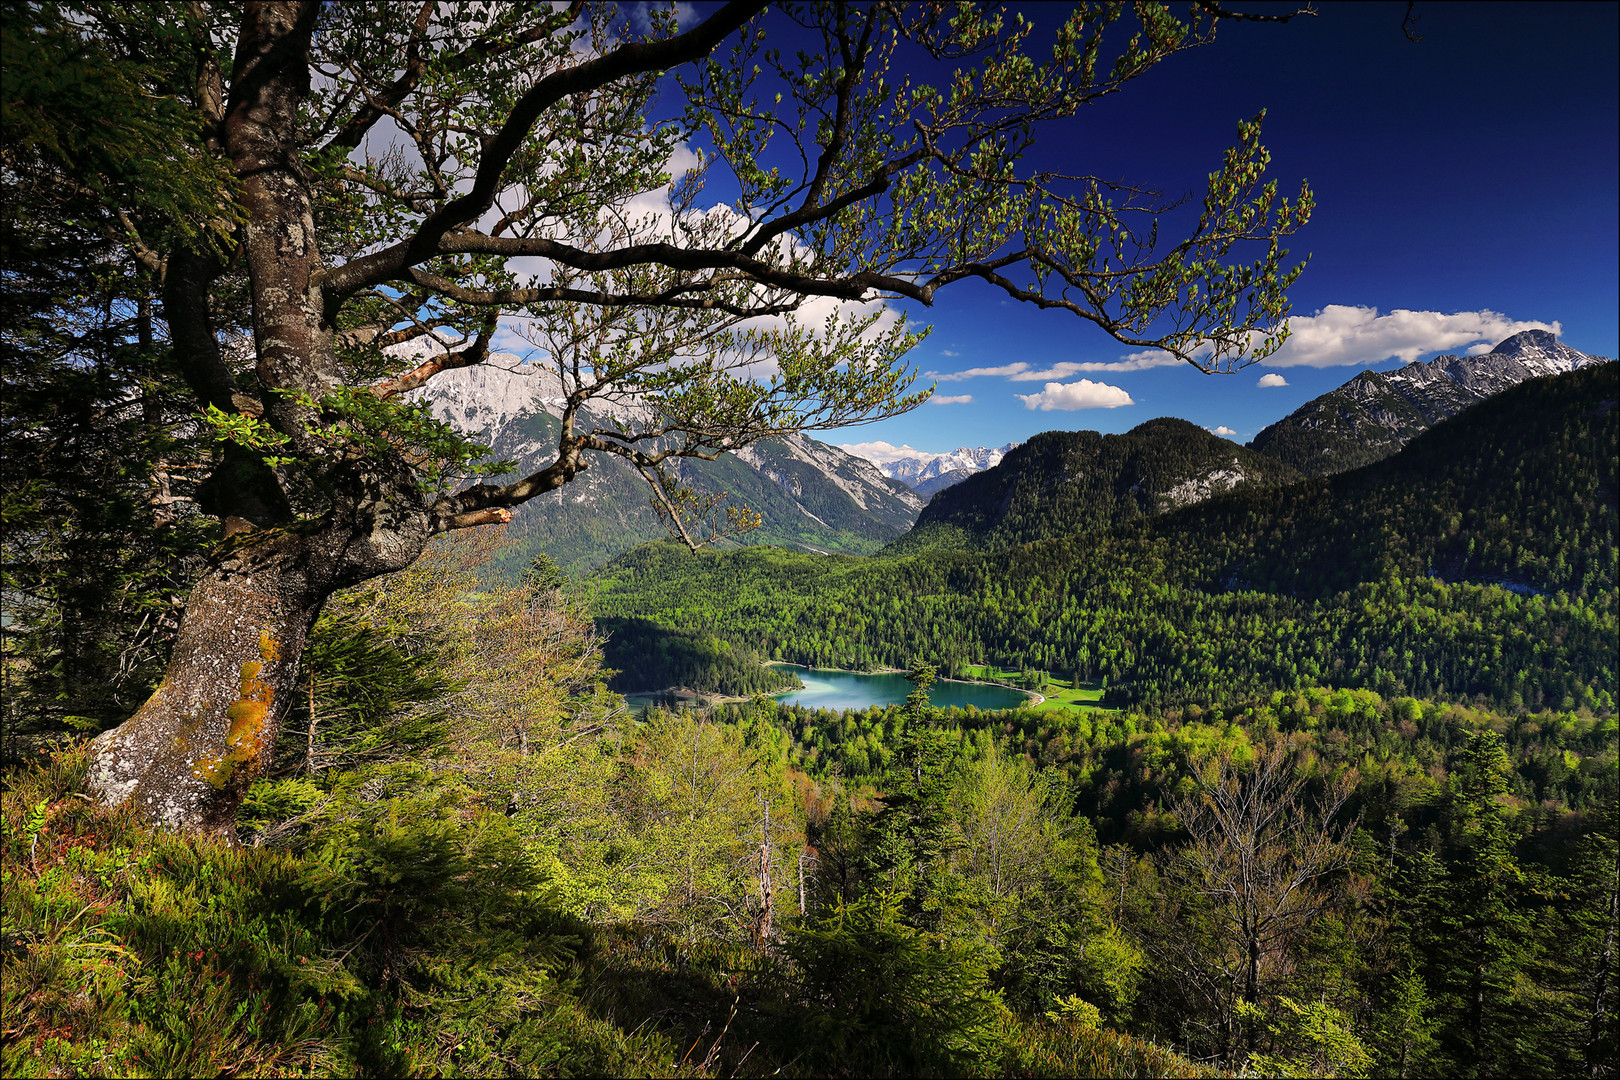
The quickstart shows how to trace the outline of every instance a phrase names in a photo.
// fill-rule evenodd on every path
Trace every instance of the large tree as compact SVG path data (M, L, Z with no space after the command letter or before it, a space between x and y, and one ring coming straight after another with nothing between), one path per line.
M941 288L971 277L1035 307L1064 310L1135 347L1164 349L1207 370L1229 370L1273 350L1285 331L1287 270L1281 241L1309 217L1309 191L1290 202L1266 182L1258 120L1245 123L1174 243L1160 242L1157 194L1028 163L1036 130L1112 93L1177 51L1208 42L1227 10L1200 2L1183 22L1157 4L1137 4L1127 26L1120 4L1079 5L1043 40L1028 21L978 5L831 4L775 10L739 0L701 11L692 25L615 6L254 0L245 4L93 2L16 8L7 18L24 74L8 76L7 128L33 140L6 161L6 183L95 206L83 219L154 284L161 351L220 443L196 502L224 531L188 599L164 678L137 713L94 743L92 785L109 804L132 800L170 826L228 832L241 793L262 770L289 702L305 634L334 591L412 564L435 534L509 519L511 508L573 480L597 453L629 458L689 543L748 522L688 496L662 465L681 456L709 458L766 437L861 422L918 405L902 357L916 335L857 319L802 325L790 316L812 297L863 305L896 297L931 304ZM502 326L534 335L561 384L562 422L553 461L520 480L474 482L480 450L434 420L410 395L444 370L487 362Z

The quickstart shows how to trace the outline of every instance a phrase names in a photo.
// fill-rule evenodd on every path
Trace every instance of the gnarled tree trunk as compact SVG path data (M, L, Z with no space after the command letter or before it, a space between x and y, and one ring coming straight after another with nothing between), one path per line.
M161 684L129 721L97 738L92 745L90 784L109 805L132 801L159 824L229 834L241 796L266 765L290 701L300 652L324 594L310 576L303 538L283 530L251 531L229 540L228 549L192 591L170 665Z
M94 740L91 751L90 785L108 805L132 802L163 826L233 835L234 813L249 785L264 772L292 700L301 650L323 602L340 588L410 565L429 537L429 519L404 461L356 461L326 473L330 512L318 520L299 522L275 474L256 453L230 446L204 490L205 509L225 519L227 539L190 595L174 653L160 686L130 720ZM211 137L233 162L247 219L240 236L251 285L255 367L262 403L238 393L222 358L209 313L208 287L223 269L217 260L177 251L168 269L163 300L181 366L199 400L224 412L262 414L287 440L291 452L315 458L324 448L313 432L320 422L309 402L337 384L334 335L315 277L322 263L315 235L309 174L297 166L298 105L309 92L308 50L320 6L317 0L252 0L245 5L228 100Z
M174 652L163 681L132 718L91 743L90 785L108 805L134 803L155 822L173 828L233 836L235 811L248 787L268 766L280 728L294 700L300 652L322 604L338 588L410 564L428 539L424 517L416 527L366 537L352 522L324 521L322 530L251 529L228 539L190 595Z

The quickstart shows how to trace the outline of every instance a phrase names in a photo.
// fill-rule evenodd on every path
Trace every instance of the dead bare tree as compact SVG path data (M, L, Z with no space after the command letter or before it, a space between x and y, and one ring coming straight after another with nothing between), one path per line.
M1240 1046L1241 1004L1258 1006L1268 986L1292 972L1294 955L1309 927L1337 898L1332 879L1350 865L1352 823L1334 823L1355 785L1356 774L1350 770L1329 782L1318 799L1311 799L1295 753L1285 741L1275 740L1242 757L1232 746L1189 763L1197 791L1173 802L1173 811L1187 833L1187 842L1164 856L1160 863L1176 921L1195 925L1202 933L1168 935L1163 946L1177 952L1177 968L1187 973L1187 990L1210 1010L1220 1055L1226 1059ZM1241 1040L1243 1047L1252 1042L1252 1031Z

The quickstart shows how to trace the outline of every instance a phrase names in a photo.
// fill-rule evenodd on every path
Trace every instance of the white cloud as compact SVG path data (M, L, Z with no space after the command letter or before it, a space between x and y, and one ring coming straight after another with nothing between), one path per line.
M938 405L959 404L971 403L974 395L936 395L929 398L929 403Z
M1268 373L1261 376L1256 385L1263 388L1288 386L1289 384L1285 378L1281 375L1276 373Z
M1155 351L1130 355L1118 362L1060 362L1047 369L1024 371L1012 376L1012 381L1041 381L1065 378L1079 373L1132 371L1184 364L1182 360L1167 353Z
M1449 313L1396 309L1380 316L1378 308L1346 305L1329 305L1313 315L1291 318L1291 337L1278 352L1262 361L1270 367L1370 365L1394 358L1409 363L1426 354L1464 349L1474 356L1514 334L1534 328L1561 334L1559 322L1521 321L1487 310Z
M1045 411L1061 410L1068 411L1092 408L1111 408L1135 404L1126 391L1118 387L1081 378L1078 382L1066 384L1049 381L1039 393L1027 395L1013 395L1023 401L1027 409Z
M1427 354L1451 351L1474 355L1486 353L1507 337L1529 329L1543 329L1561 335L1561 323L1514 319L1486 309L1450 313L1396 309L1381 315L1376 307L1330 304L1314 314L1290 319L1291 336L1279 351L1261 362L1268 367L1373 365L1393 358L1410 363ZM1024 363L933 376L944 382L984 375L1002 375L1014 381L1040 381L1083 373L1136 371L1185 363L1161 349L1128 354L1116 362L1062 362L1041 370ZM1212 350L1207 343L1193 347L1192 355L1207 356ZM1288 385L1284 382L1261 382L1263 386Z
M875 441L853 444L840 444L839 448L846 452L866 459L881 465L903 460L914 460L933 461L939 454L917 450L907 445L896 446L884 441Z
M972 368L952 373L929 372L930 376L940 381L960 381L977 377L1004 377L1016 382L1037 382L1058 380L1085 373L1134 371L1183 364L1183 360L1164 352L1156 350L1128 355L1117 362L1059 362L1047 368L1036 368L1023 361L1000 366Z
M1224 437L1229 437L1237 434L1235 430L1224 425L1220 425L1212 429L1206 428L1212 433Z
M953 373L929 372L929 377L943 382L964 380L977 377L999 377L1014 376L1029 369L1030 365L1022 362L1016 362L1011 364L994 367L986 367L972 368Z
M958 352L950 350L941 350L941 355L951 358L955 358L960 355Z

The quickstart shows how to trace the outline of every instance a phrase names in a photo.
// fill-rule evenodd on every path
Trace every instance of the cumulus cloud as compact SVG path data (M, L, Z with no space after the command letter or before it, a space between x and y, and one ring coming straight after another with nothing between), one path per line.
M1487 310L1448 313L1397 309L1381 315L1376 307L1328 305L1315 314L1290 319L1291 336L1281 349L1263 362L1270 367L1370 365L1394 358L1409 363L1426 354L1464 349L1471 355L1488 352L1493 345L1523 330L1540 329L1561 334L1559 322L1521 321Z
M1562 334L1561 323L1514 319L1491 310L1444 312L1395 309L1381 315L1378 308L1351 305L1328 305L1314 314L1290 318L1291 336L1281 349L1261 362L1267 367L1373 365L1393 358L1409 363L1431 353L1452 352L1479 356L1514 334L1535 328ZM1183 364L1181 360L1159 349L1131 353L1114 362L1062 362L1042 370L1025 363L974 369L956 373L932 373L940 381L951 381L986 375L1000 375L1015 381L1039 381L1084 373L1132 371ZM1212 347L1205 343L1190 350L1196 356L1209 356ZM1261 382L1262 386L1281 386L1286 382Z
M1235 430L1222 424L1214 428L1205 428L1214 434L1224 437L1229 437L1237 434Z
M1045 411L1061 410L1066 411L1094 408L1112 408L1135 404L1126 391L1118 387L1085 379L1072 383L1048 382L1041 392L1028 395L1013 395L1023 401L1027 409Z
M969 403L973 401L973 395L969 394L965 395L936 395L929 398L929 403L938 405L959 404Z
M946 349L940 351L944 357L955 358L960 355L958 352Z
M940 455L934 453L918 450L905 444L896 446L884 440L851 444L840 444L839 448L846 452L866 459L880 465L905 460L918 460L931 461Z
M1285 378L1281 375L1276 373L1268 373L1261 376L1256 385L1263 388L1288 386L1289 384Z

